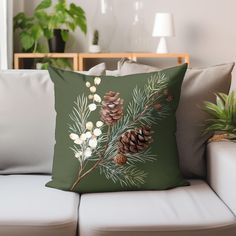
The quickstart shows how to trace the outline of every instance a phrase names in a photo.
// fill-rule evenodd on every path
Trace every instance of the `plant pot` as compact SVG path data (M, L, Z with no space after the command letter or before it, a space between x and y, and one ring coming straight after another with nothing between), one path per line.
M53 36L52 38L48 40L49 49L51 53L57 53L55 52L62 53L65 51L65 44L66 44L61 35L62 30L63 31L67 31L69 30L56 29L55 28L53 32Z
M99 45L90 45L89 50L89 52L93 53L97 53L101 52L101 49Z

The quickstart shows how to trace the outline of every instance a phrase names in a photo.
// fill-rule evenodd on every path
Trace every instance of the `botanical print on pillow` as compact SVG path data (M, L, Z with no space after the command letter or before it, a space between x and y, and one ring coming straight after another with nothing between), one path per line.
M127 101L121 97L119 92L111 90L106 92L103 98L99 95L99 87L104 81L99 77L95 77L93 82L85 82L87 91L81 95L79 94L74 102L73 109L69 115L70 119L68 126L68 134L71 141L70 149L71 151L71 158L76 158L79 162L77 175L70 189L73 192L79 185L81 180L84 179L94 171L99 171L100 175L104 175L106 179L115 183L119 183L121 187L134 186L138 187L145 184L145 180L148 175L148 171L136 165L138 163L157 162L159 158L150 151L150 146L153 140L154 132L152 128L153 125L158 126L158 121L168 116L171 110L171 104L175 98L170 93L168 89L169 82L164 73L159 72L152 75L148 78L146 84L142 87L136 86L132 92L132 101ZM100 119L93 122L91 116L94 112L99 113ZM126 110L124 108L124 103L127 103Z

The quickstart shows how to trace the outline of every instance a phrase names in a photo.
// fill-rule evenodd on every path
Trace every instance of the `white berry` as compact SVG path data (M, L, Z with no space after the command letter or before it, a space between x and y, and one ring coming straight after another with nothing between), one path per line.
M70 139L75 140L79 138L79 136L77 134L73 133L72 133L69 135Z
M88 130L92 130L93 128L93 123L90 121L86 123L86 129Z
M80 158L82 156L82 152L80 151L76 153L75 152L75 157L78 158Z
M92 152L90 148L87 148L84 152L84 154L85 158L89 158L92 154Z
M95 148L97 147L97 139L95 138L93 138L89 140L89 146L94 149Z
M90 139L92 137L92 133L88 131L88 132L85 133L87 139Z
M79 138L75 140L74 143L80 145L83 143L83 140L82 140Z
M90 92L95 93L96 91L96 87L95 86L91 86L90 88Z
M102 134L101 130L99 128L95 128L93 134L94 132L94 135L98 137L99 136Z
M94 94L94 101L99 102L97 103L101 103L101 98L98 94Z
M101 78L97 77L95 77L94 82L95 85L99 85L101 82Z
M84 134L81 134L80 139L83 141L87 140L86 139L86 134L82 133Z
M95 97L91 94L87 96L89 97L88 98L91 100Z
M86 82L86 87L90 87L91 86L90 82Z
M89 110L92 111L96 110L97 107L95 103L93 103L89 105Z
M96 127L98 127L98 128L103 126L103 122L101 121L97 121L96 123Z

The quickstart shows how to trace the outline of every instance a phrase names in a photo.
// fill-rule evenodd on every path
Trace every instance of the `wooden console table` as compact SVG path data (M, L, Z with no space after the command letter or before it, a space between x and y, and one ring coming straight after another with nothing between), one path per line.
M78 71L83 71L85 68L85 63L87 60L96 59L118 59L126 57L135 61L140 58L172 58L176 59L178 64L186 63L190 63L190 59L188 54L184 53L170 53L166 54L148 53L128 53L124 52L126 53L15 53L14 56L14 68L17 69L21 69L22 67L22 60L32 58L30 59L41 58L63 58L72 59L73 63L73 70Z
M14 56L14 69L21 69L22 61L23 59L27 59L46 58L61 58L72 59L73 63L73 69L74 71L78 71L79 69L79 65L78 61L79 55L78 53L15 53Z
M176 58L178 63L178 64L182 64L184 62L189 64L190 63L190 59L189 54L183 53L174 53L176 54L170 53L166 54L148 53L80 53L79 56L79 70L82 71L85 69L85 61L91 59L108 59L123 58L125 57L131 59L135 61L139 58Z

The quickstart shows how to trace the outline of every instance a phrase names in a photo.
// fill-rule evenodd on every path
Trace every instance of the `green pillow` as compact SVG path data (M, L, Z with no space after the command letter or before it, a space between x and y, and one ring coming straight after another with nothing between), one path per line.
M180 172L178 162L178 154L175 135L176 129L176 121L175 114L179 101L182 81L187 68L186 64L157 72L116 77L108 76L94 77L49 67L49 72L55 88L55 108L57 113L56 124L54 156L52 179L46 186L80 193L133 190L160 190L187 185Z

